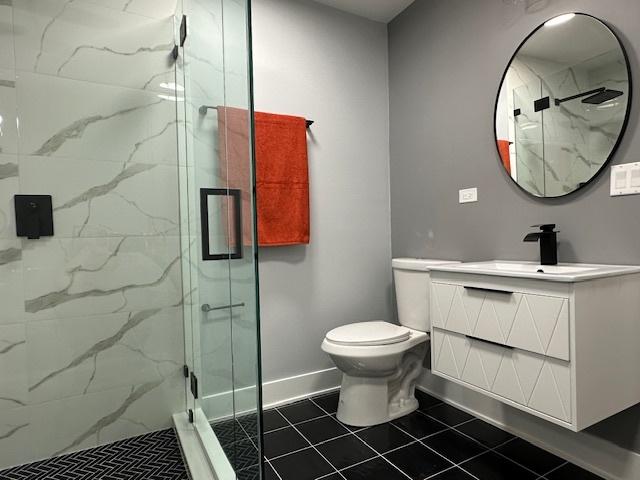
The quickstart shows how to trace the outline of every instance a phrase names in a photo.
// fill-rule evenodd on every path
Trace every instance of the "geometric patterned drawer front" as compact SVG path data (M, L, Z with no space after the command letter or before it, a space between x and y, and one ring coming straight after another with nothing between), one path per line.
M463 286L433 282L432 287L431 310L432 326L446 330L472 336L567 361L570 361L569 332L569 303L567 298L523 293L504 293L481 290L465 289Z
M571 372L570 363L522 350L500 346L468 338L463 335L444 331L434 327L432 331L433 360L432 365L433 370L452 378L457 379L459 383L471 385L565 422L572 423L571 397Z

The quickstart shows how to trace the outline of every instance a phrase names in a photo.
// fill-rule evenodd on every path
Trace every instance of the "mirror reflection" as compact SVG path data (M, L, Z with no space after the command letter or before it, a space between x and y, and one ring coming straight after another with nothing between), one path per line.
M625 126L630 104L629 92L630 76L626 55L616 35L601 21L588 15L571 13L554 18L538 28L520 47L509 64L503 79L496 105L495 124L496 140L502 164L513 180L526 191L538 197L556 197L566 195L582 187L595 177L611 157L618 145Z

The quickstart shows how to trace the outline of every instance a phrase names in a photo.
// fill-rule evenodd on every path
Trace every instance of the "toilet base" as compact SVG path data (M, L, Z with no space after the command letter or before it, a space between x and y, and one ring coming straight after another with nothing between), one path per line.
M396 374L389 377L357 377L343 374L337 413L337 419L345 424L358 427L363 427L381 424L408 414L418 409L418 402L415 396L415 383L422 370L425 349L422 345L406 354L403 359L399 370Z

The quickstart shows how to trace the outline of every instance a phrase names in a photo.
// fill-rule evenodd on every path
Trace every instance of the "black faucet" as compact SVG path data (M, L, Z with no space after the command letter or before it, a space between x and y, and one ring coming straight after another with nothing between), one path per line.
M555 224L545 224L541 225L535 225L531 228L539 227L541 231L539 232L530 233L525 236L523 241L528 242L534 242L539 241L540 247L540 263L543 265L557 265L557 232L554 230L556 226Z

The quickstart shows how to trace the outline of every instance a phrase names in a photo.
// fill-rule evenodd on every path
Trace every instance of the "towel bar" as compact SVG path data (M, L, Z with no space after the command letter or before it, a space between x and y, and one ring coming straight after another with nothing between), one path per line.
M201 116L202 115L206 115L209 109L215 109L218 107L206 105L201 105L198 110ZM307 128L308 128L315 123L314 120L306 120L306 124Z

